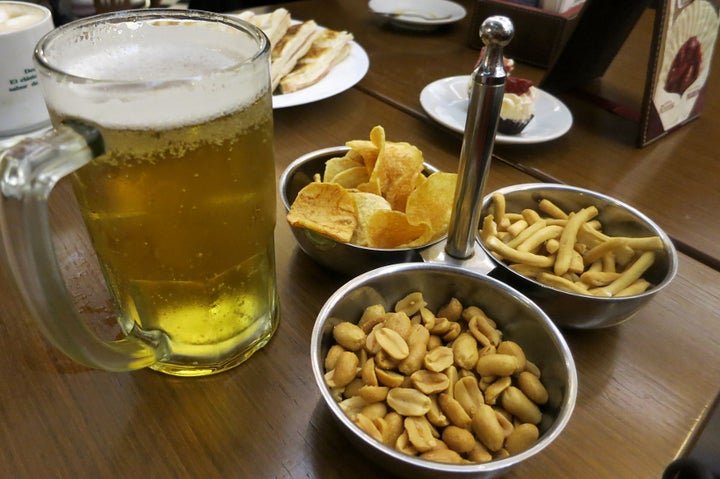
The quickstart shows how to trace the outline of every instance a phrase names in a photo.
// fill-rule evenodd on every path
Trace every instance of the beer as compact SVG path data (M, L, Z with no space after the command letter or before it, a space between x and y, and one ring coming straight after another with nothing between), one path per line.
M275 220L275 191L272 143L272 122L263 99L249 108L206 123L162 131L130 130L102 130L108 152L74 174L74 185L94 246L123 315L124 326L130 334L151 337L156 333L170 343L176 365L163 362L160 366L184 374L194 374L181 363L198 362L220 368L241 349L257 349L270 337L276 325L277 300L275 290L273 236Z
M119 321L125 333L158 346L159 357L153 368L174 375L191 376L215 373L239 364L268 341L277 327L278 315L273 239L276 209L272 111L266 56L256 57L252 64L239 56L252 54L257 45L224 39L220 47L210 50L197 36L205 34L210 44L223 26L219 24L193 32L193 46L183 44L187 31L173 22L158 21L132 31L142 35L142 48L126 47L127 37L112 26L96 36L110 39L106 47L94 45L90 59L83 48L60 56L62 71L108 83L113 94L84 81L70 86L51 77L43 85L54 124L69 119L97 127L103 139L106 152L73 173L73 186L103 272L120 312ZM118 55L108 56L105 51L120 51Z

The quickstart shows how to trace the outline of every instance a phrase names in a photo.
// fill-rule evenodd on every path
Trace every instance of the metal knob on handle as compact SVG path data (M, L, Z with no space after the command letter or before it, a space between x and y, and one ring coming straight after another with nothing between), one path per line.
M501 16L494 16L486 19L481 25L480 36L486 47L483 55L472 76L472 87L458 171L458 182L455 194L454 204L445 251L452 257L460 259L470 258L474 254L484 182L488 172L504 93L506 74L503 64L503 49L513 37L514 27L509 18Z

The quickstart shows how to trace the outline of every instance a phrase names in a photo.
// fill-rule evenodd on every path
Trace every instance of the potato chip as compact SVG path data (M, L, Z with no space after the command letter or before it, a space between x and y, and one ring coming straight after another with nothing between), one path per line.
M360 154L366 167L368 174L370 174L374 168L378 155L379 149L372 141L366 140L352 140L345 143L351 150Z
M390 211L392 206L382 197L375 194L357 191L349 192L356 203L358 215L358 225L351 241L354 244L361 246L369 246L369 240L368 225L372 216L379 210Z
M333 177L330 181L331 182L339 184L347 189L352 189L356 188L361 184L366 183L370 178L364 165L350 168L342 171Z
M429 228L425 225L411 225L407 220L407 216L402 212L392 210L388 211L381 210L376 212L371 218L367 226L370 247L389 249L402 247L409 244L413 244L420 238L427 234Z
M350 149L345 156L328 159L325 164L325 170L323 174L323 182L332 182L333 178L342 172L348 169L357 167L359 166L364 168L365 165L362 156L356 151Z
M298 194L287 215L287 220L292 226L306 228L335 240L346 243L351 241L354 232L357 226L357 207L355 201L347 190L335 183L320 183L314 182L305 186Z
M409 223L415 225L426 224L433 232L438 237L447 232L450 222L457 180L457 175L453 173L437 172L429 176L425 182L417 187L408 197L406 211Z
M382 197L379 183L376 178L375 180L370 180L366 183L363 183L357 186L357 189L360 191L374 194Z

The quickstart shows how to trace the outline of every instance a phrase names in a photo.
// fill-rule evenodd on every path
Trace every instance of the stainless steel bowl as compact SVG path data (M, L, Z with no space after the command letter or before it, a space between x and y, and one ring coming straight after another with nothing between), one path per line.
M364 247L345 243L341 243L304 228L291 227L293 234L302 250L315 261L327 268L346 275L352 276L386 265L414 261L423 261L418 252L429 245L418 248L408 248L386 249ZM313 181L313 175L323 173L326 161L332 158L343 156L350 148L342 146L328 148L314 151L300 157L291 163L281 175L279 187L281 198L287 212L301 189ZM437 169L426 163L425 168L427 174L437 171Z
M362 453L390 472L407 478L490 478L506 472L510 468L540 452L555 440L569 421L576 401L578 383L575 365L567 344L557 328L544 312L525 297L505 284L479 273L443 264L409 263L383 267L366 273L349 281L329 298L319 313L312 333L311 344L311 358L313 374L324 401L341 428ZM487 315L495 320L506 338L517 342L524 350L529 360L538 365L550 398L543 410L543 419L539 425L540 438L531 448L512 456L482 464L468 464L456 465L433 462L410 456L390 448L372 439L356 426L343 412L335 401L324 381L324 359L332 342L332 328L342 320L358 321L364 309L371 304L382 304L390 311L396 302L409 293L421 290L430 310L436 310L452 297L456 297L465 305L475 305L483 308Z
M638 210L618 200L600 193L572 186L553 184L520 184L496 190L506 196L506 212L520 212L526 208L536 208L540 199L547 198L566 211L575 211L594 204L599 211L598 219L603 224L603 232L611 236L639 237L656 235L661 238L664 246L663 253L657 255L655 262L643 277L655 285L643 293L626 297L597 297L566 292L540 283L517 273L490 255L496 265L490 275L514 287L530 298L548 314L556 324L562 327L584 329L610 327L628 320L642 307L671 282L676 274L678 266L677 251L667 234L654 222ZM481 212L481 219L493 212L492 193L484 197Z

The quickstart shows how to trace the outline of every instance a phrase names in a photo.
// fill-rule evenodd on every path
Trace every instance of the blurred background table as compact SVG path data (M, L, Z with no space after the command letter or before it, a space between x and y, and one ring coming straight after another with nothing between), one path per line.
M116 374L86 369L69 361L41 337L6 278L0 278L0 383L0 477L25 478L145 477L162 478L360 478L389 476L359 455L341 433L322 404L310 370L309 341L315 315L329 295L348 279L320 268L299 250L278 206L277 268L282 308L282 321L273 341L245 364L227 373L199 379L172 378L150 371ZM659 478L666 466L692 444L717 396L720 383L720 285L718 231L714 213L719 205L716 165L711 164L711 141L691 144L716 124L719 100L710 91L707 114L678 133L644 149L633 148L633 125L571 94L561 96L575 114L575 127L563 138L546 144L523 147L498 145L486 187L488 191L509 184L552 179L611 193L645 211L685 247L676 281L629 322L613 329L565 332L577 364L580 384L576 410L565 432L548 449L506 475L510 478ZM314 18L322 25L351 31L372 59L369 73L357 87L321 102L279 110L275 114L277 175L298 155L367 136L373 125L384 125L390 140L413 142L423 151L426 160L446 171L456 170L461 138L430 121L417 102L421 87L435 79L468 72L478 54L464 45L467 20L434 32L412 33L392 29L368 12L364 0L307 0L285 4L295 18ZM115 334L107 294L99 285L83 227L66 183L52 197L52 216L62 266L77 304L103 334ZM519 66L518 71L539 76L541 71Z

